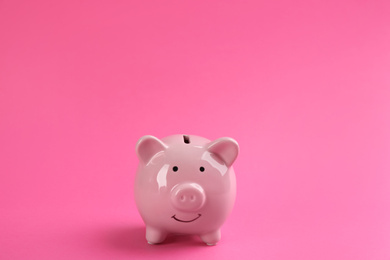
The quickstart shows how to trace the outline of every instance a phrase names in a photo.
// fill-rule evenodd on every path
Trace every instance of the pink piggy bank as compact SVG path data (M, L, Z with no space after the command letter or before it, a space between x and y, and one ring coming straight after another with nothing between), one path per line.
M140 161L136 176L135 187L135 200L140 214L146 225L146 238L149 244L154 244L163 242L168 234L191 234L198 235L208 245L215 245L221 238L220 228L233 208L236 194L236 182L235 175L232 165L238 155L239 147L236 141L226 137L211 141L202 137L190 135L174 135L166 137L160 140L152 136L148 135L140 138L136 146L136 152Z

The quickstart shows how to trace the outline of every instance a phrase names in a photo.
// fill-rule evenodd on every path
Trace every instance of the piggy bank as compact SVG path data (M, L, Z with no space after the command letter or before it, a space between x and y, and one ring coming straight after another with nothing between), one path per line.
M137 207L146 226L146 239L150 245L163 242L168 234L189 234L198 235L208 245L215 245L221 238L220 228L233 208L236 194L236 182L235 175L232 165L238 155L239 149L238 143L231 138L225 137L211 141L202 137L191 135L173 135L161 139L148 135L140 138L136 146L136 152L140 162L136 175L134 194Z

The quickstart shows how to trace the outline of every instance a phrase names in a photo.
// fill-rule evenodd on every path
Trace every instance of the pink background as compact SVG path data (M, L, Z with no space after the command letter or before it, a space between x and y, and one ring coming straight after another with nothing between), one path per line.
M389 260L390 256L390 1L126 1L0 1L0 259L137 259L142 258L175 259L317 259ZM135 207L132 188L137 161L134 149L137 139L146 134L162 137L176 133L201 135L213 139L224 136L234 137L240 144L241 152L235 164L238 183L238 196L234 210L222 230L222 240L216 247L207 247L196 237L170 238L164 245L150 246L144 240L144 225Z

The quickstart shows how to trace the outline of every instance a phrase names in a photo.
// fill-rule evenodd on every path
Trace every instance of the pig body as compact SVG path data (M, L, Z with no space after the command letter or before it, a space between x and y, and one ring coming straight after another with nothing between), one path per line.
M204 242L209 245L215 245L220 239L220 228L232 209L236 194L236 182L235 175L232 165L236 158L239 150L237 142L230 138L222 138L212 141L202 137L190 135L173 135L161 139L151 136L144 136L138 142L136 148L137 155L140 161L136 176L134 190L136 203L141 216L146 226L146 239L151 244L162 243L168 234L190 234L199 235Z

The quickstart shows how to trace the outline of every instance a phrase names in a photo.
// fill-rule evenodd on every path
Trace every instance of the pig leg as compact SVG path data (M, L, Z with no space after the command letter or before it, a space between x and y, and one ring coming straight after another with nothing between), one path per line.
M167 235L167 233L161 230L150 226L146 226L146 240L147 240L149 244L156 244L160 243L164 241Z
M214 245L220 240L221 236L221 233L219 228L218 230L208 233L204 234L200 236L203 241L208 245L210 246Z

